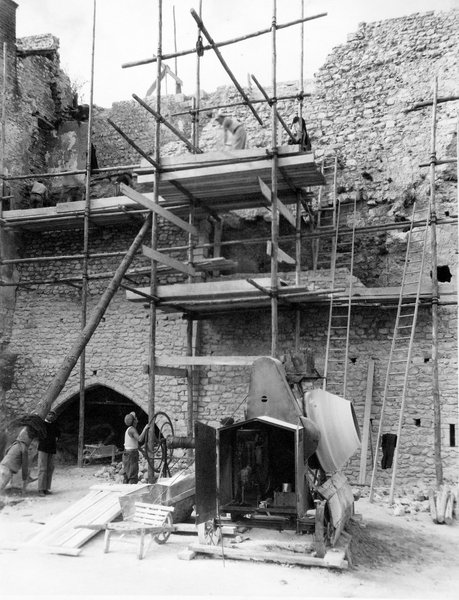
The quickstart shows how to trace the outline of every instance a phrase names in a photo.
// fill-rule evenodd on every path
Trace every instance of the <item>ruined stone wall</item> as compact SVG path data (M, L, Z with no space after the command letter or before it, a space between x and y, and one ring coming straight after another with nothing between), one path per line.
M339 154L339 198L359 197L359 225L406 217L414 197L426 205L428 194L426 175L418 165L429 158L430 109L404 114L404 110L414 102L429 98L432 73L439 71L441 97L455 92L452 82L458 68L458 16L455 11L444 15L431 13L360 26L347 43L335 49L317 75L315 95L305 101L305 114L317 157ZM47 386L80 327L79 291L69 286L38 286L18 289L8 350L17 356L13 381L6 395L6 408L15 414L31 408ZM114 388L147 409L148 377L143 366L148 362L149 313L141 303L126 303L124 292L118 291L87 349L87 385L99 384ZM413 378L407 404L400 473L403 478L433 480L431 381L431 322L428 310L421 310L413 357ZM375 359L373 438L374 443L395 314L393 309L362 308L353 312L348 395L362 424L369 356ZM270 353L270 314L258 311L198 323L198 354L257 355ZM139 163L139 157L106 122L108 115L147 152L153 151L154 121L135 101L115 104L110 110L97 109L94 141L100 166ZM242 417L249 383L249 368L205 367L197 369L195 385L196 415L215 427L224 415ZM443 407L443 453L446 475L454 478L458 447L449 447L449 424L457 425L457 318L455 308L440 306L440 382ZM357 275L368 285L396 285L399 281L407 235L383 232L358 238ZM23 256L79 253L82 248L82 232L24 233L17 245ZM186 385L183 379L157 377L157 408L174 416L178 434L186 433ZM316 308L302 315L301 345L313 347L319 372L323 367L328 310ZM186 323L179 317L158 313L157 354L186 354ZM136 226L105 228L91 232L91 252L125 250L137 231ZM80 261L23 265L14 270L21 279L42 279L79 275ZM250 147L270 147L270 107L256 105L266 125L261 130L243 106L233 112L246 123ZM439 106L438 156L454 156L453 106ZM456 176L451 167L439 167L438 197L441 216L454 211ZM454 272L455 227L449 226L439 230L440 263L449 264ZM220 130L206 114L201 115L201 146L209 150L219 146ZM280 353L291 349L294 336L294 317L285 313L280 314ZM242 246L234 258L244 257L240 267L247 272L266 268L261 256ZM184 238L174 227L162 225L159 246L184 244ZM235 93L221 87L205 101L211 105L238 100ZM262 235L269 227L261 212L251 215L250 236ZM91 272L102 273L115 269L119 258L92 260ZM184 145L165 132L163 154L184 153ZM78 392L78 366L61 394L59 403ZM241 237L241 216L228 218L225 236ZM187 101L179 97L167 99L166 115L185 110ZM295 102L281 101L278 108L289 123L296 111ZM96 303L106 280L92 280L90 308ZM169 117L189 138L191 129L190 117ZM354 458L348 469L354 479L358 475L359 459ZM397 411L389 408L391 433L395 430ZM183 277L170 274L161 279L169 284ZM139 256L132 268L149 264Z

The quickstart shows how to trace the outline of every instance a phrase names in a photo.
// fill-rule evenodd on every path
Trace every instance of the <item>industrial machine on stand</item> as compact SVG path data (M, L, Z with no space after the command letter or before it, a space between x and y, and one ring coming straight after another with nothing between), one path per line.
M341 469L360 446L360 433L351 401L315 388L303 394L298 382L302 378L288 377L284 366L279 360L269 357L261 357L253 363L244 421L231 422L217 429L199 422L195 424L196 489L196 524L206 527L211 536L218 526L221 516L229 514L233 522L246 524L251 527L269 527L281 530L286 529L313 534L316 556L324 557L326 545L334 546L354 510L354 498L352 490Z

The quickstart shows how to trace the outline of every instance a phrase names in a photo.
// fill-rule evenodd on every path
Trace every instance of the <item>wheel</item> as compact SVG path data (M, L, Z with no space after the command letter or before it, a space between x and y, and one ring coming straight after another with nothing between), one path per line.
M170 461L172 461L174 449L167 447L167 438L170 436L174 436L174 431L171 419L169 417L165 412L157 412L152 418L150 422L150 428L152 428L154 432L153 449L153 455L154 471L160 474L160 476L166 476L170 475L169 470Z
M154 536L154 541L158 544L165 544L169 537L170 537L171 531L164 531L159 533ZM166 518L164 524L165 525L171 527L173 524L173 519L171 514L169 513Z

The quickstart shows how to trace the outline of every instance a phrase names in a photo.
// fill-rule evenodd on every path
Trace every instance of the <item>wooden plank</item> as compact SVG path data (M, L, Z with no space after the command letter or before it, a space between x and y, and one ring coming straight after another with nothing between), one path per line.
M295 218L288 208L277 198L277 205L279 213L294 227L296 227L296 222ZM271 207L271 202L272 194L271 190L268 185L264 183L260 177L258 177L258 180L262 194L267 199Z
M284 564L292 564L306 566L314 566L318 567L344 569L348 568L348 564L342 551L329 551L324 558L318 558L311 556L304 556L298 553L274 552L251 549L245 549L224 547L201 544L192 544L188 548L197 553L205 554L229 559L262 562L272 562Z
M253 363L259 356L181 356L167 356L164 355L156 357L155 362L158 366L177 365L198 366L217 365L240 366L251 366Z
M124 184L120 184L120 188L123 193L132 200L155 213L165 219L174 224L178 227L196 236L198 235L198 231L196 227L186 222L168 210L153 201L153 200ZM165 201L161 197L160 200Z
M193 276L197 274L196 270L192 267L181 262L171 257L165 255L144 245L142 247L142 251L144 255L152 259L162 263L174 269L189 275Z
M277 258L277 262L281 262L289 264L295 265L296 263L295 259L289 256L289 255L279 248L278 247ZM266 251L268 256L272 256L272 243L273 242L269 241L267 243L267 247Z
M371 422L370 420L371 416L374 371L375 363L371 357L368 362L367 384L366 391L366 396L364 414L362 438L359 479L359 484L365 484L366 476L367 455L369 438L369 434Z

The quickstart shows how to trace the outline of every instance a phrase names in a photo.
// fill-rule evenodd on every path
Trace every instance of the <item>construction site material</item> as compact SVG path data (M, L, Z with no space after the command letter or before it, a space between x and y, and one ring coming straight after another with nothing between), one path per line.
M91 487L90 493L59 514L53 517L38 533L33 536L19 548L39 548L44 552L77 555L75 551L95 535L103 527L122 513L118 497L127 493L127 486L119 485L97 485ZM134 491L145 487L145 483L129 486Z
M277 552L249 549L222 547L214 545L193 544L188 547L188 550L200 554L227 559L260 562L271 562L283 564L329 568L344 569L348 569L348 562L345 558L345 552L340 550L333 549L328 551L323 558L319 558L312 556L304 556L296 552L290 554L286 552Z
M451 487L447 485L442 485L438 490L431 489L429 492L430 514L434 523L451 525L453 522L454 505L457 500Z
M135 505L135 512L132 520L113 523L108 523L105 525L104 552L109 553L111 534L118 533L123 535L133 533L139 535L139 541L138 558L143 559L148 548L144 552L145 538L145 534L151 534L150 544L153 540L159 544L165 544L174 528L172 521L172 517L173 507L137 502Z

